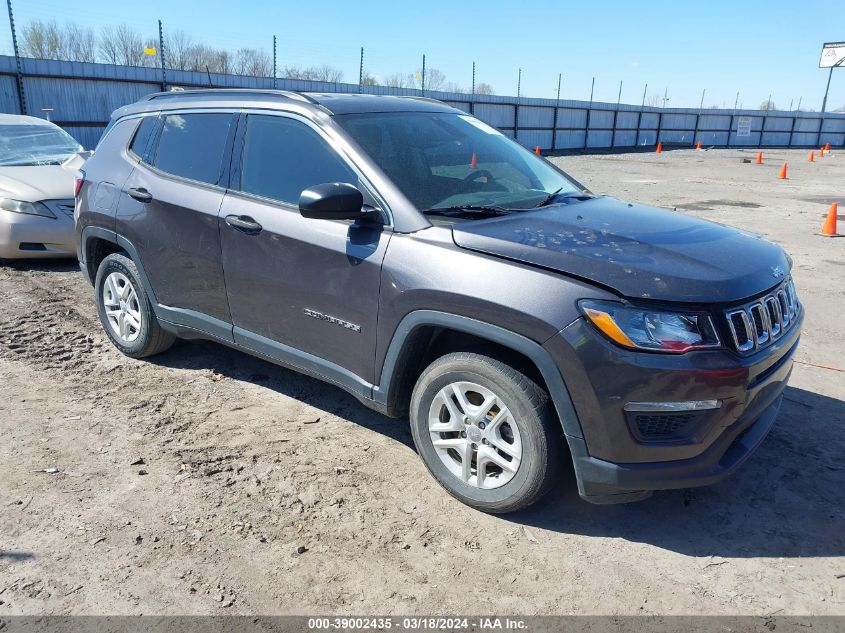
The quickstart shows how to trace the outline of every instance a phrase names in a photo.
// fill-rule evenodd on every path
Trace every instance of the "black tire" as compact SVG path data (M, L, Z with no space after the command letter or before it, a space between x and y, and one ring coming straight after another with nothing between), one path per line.
M145 290L135 263L124 254L114 253L104 258L98 268L94 286L98 315L103 328L113 344L125 355L134 358L143 358L163 352L172 346L175 337L161 328ZM106 312L104 293L105 280L113 273L121 273L131 284L136 294L138 311L141 315L140 326L136 331L138 335L131 341L125 341L114 331Z
M516 511L534 503L547 492L559 473L563 439L558 420L548 394L529 377L503 362L482 354L470 352L456 352L440 357L423 371L413 391L410 408L411 430L418 453L433 476L451 495L467 505L488 513L504 513ZM429 412L439 392L445 387L455 382L470 382L491 390L509 410L518 430L521 444L521 459L511 479L497 488L483 489L466 482L446 466L434 446L429 427ZM439 437L456 437L453 432Z

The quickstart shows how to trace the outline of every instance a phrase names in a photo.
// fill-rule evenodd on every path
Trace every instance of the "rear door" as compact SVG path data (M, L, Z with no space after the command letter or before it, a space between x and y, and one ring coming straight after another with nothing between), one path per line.
M199 328L231 341L231 320L225 288L221 258L218 215L228 180L228 169L237 120L236 114L218 112L165 113L156 135L148 144L135 169L126 182L116 221L116 230L135 246L165 318L180 324Z
M381 265L391 231L379 225L362 226L352 222L305 219L298 212L298 200L303 189L325 182L349 182L363 190L366 202L377 206L358 170L332 146L327 137L308 121L291 115L247 114L243 138L238 141L233 162L240 162L234 172L232 185L223 202L220 227L224 270L236 342L279 359L293 354L299 367L310 368L323 376L366 391L363 381L372 382ZM255 223L260 229L251 231L238 227L233 218Z

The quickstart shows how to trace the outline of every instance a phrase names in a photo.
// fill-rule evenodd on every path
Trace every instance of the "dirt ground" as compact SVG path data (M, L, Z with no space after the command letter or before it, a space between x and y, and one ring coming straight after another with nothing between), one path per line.
M845 344L840 320L845 311L845 241L816 236L831 200L845 201L845 155L832 155L809 165L804 151L767 151L765 166L741 162L752 152L722 150L554 158L594 192L642 201L759 232L782 244L795 259L794 277L807 313L798 361L796 366L776 428L749 462L731 479L710 488L659 493L638 504L602 507L580 501L570 473L562 478L556 491L531 510L504 517L487 516L457 503L436 485L415 454L407 424L372 413L340 390L212 343L183 342L161 356L142 363L123 357L109 344L96 318L92 293L73 262L17 264L0 268L0 614L508 614L845 614ZM790 160L789 180L775 178L783 160Z

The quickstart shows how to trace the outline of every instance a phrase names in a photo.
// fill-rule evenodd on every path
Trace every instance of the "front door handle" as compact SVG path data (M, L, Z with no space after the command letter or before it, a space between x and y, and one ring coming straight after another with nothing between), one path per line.
M140 202L144 203L148 203L152 201L153 197L145 188L130 188L127 190L127 194L134 199Z
M230 226L245 233L253 235L260 233L263 227L252 218L248 216L229 215L225 217L226 223Z

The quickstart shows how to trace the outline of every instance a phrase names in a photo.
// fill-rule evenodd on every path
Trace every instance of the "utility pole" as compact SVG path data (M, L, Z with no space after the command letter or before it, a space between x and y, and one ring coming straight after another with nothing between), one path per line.
M644 109L646 99L648 84L646 83L644 88L642 102L642 106Z
M362 46L360 49L359 74L359 93L363 93L363 84L364 62L364 49Z
M521 96L521 77L522 71L520 67L518 70L518 77L517 94L517 98L518 100Z
M166 76L165 53L164 45L162 21L158 19L159 41L159 48L161 64L162 76L162 82L161 87L162 91L166 91L166 82L167 84Z
M273 88L276 89L277 87L277 39L275 35L273 35Z
M471 94L474 95L475 93L476 70L476 64L474 60L472 63L472 75Z
M706 92L706 89L703 89L701 98L699 110L699 114L700 114L702 109L703 109L703 105Z
M617 111L619 108L619 106L621 102L621 96L623 84L623 80L620 80L617 103Z
M594 95L595 77L592 78L591 89L590 98L589 102L590 104L590 108L591 110Z
M736 97L735 102L734 111L736 111L739 103L739 98L740 94L738 91Z
M21 114L27 115L27 106L23 79L22 64L20 59L13 14L11 0L7 0L7 6L11 31L14 54L16 66L16 78L18 93L18 98Z

